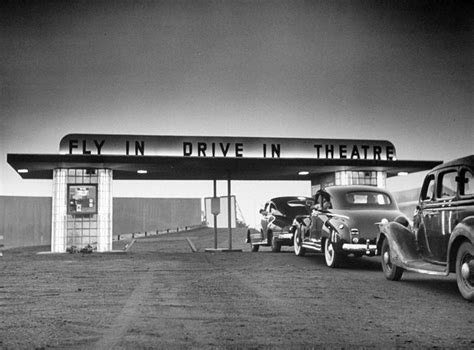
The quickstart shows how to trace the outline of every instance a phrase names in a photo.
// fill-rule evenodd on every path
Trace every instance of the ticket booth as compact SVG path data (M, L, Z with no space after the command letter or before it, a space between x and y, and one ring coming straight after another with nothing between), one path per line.
M51 252L64 252L68 247L75 246L81 248L90 244L97 244L97 252L112 251L112 191L113 171L109 169L85 169L81 168L63 169L53 169L52 235Z

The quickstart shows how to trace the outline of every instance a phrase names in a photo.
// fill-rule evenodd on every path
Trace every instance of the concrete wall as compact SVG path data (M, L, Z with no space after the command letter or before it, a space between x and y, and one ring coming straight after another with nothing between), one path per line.
M182 228L186 226L195 226L201 224L201 198L113 198L113 229L114 235L126 233L145 232L160 230Z
M201 225L201 199L197 198L113 198L113 235L128 233L173 229ZM6 248L40 245L51 245L51 239L52 197L28 197L0 196L0 243Z
M0 236L3 236L3 243L6 248L11 247L15 247L39 245L50 245L51 239L52 197L24 197L0 196Z

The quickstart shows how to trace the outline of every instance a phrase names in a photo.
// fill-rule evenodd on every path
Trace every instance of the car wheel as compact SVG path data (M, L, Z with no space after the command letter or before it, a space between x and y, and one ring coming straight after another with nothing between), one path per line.
M272 252L280 252L281 248L281 245L279 241L273 237L273 234L271 237L271 248Z
M258 252L259 248L259 245L257 245L251 244L251 252Z
M383 271L385 276L388 280L397 281L401 279L404 269L393 264L392 263L390 257L390 248L389 243L386 237L383 241L381 251L381 262Z
M333 268L339 267L343 259L344 258L342 254L337 252L331 239L329 237L325 239L324 246L324 251L325 261L327 266Z
M247 234L247 243L249 243L251 252L257 252L259 249L259 245L254 245L252 242L250 231L248 231Z
M297 256L304 256L306 252L306 249L302 247L303 240L302 237L301 227L297 227L297 229L295 233L294 234L294 251Z
M456 258L456 275L458 288L461 294L465 299L473 301L474 299L474 246L469 242L465 242L461 244L458 250Z

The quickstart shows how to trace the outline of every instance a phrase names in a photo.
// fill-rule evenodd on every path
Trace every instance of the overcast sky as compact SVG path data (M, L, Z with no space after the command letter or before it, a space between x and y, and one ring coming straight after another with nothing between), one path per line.
M163 135L186 135L388 139L396 146L398 160L447 160L474 153L472 4L468 1L329 1L0 1L0 149L3 160L0 164L0 195L51 195L51 181L22 180L6 163L6 153L58 153L59 140L68 133L117 133ZM212 194L212 183L201 183L173 186L155 181L153 195L198 196ZM144 192L134 185L115 184L114 196L124 196ZM238 198L259 186L235 184ZM277 194L279 186L271 185L263 195ZM294 190L309 191L308 186L299 184Z

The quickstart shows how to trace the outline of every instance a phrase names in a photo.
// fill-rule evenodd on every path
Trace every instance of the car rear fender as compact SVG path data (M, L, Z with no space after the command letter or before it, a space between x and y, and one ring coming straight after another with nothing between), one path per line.
M336 232L338 236L338 239L342 239L347 241L348 243L350 240L350 232L348 227L344 222L344 218L340 217L331 217L325 222L322 236L329 237L330 233L332 232Z
M382 232L380 237L379 244L381 245L384 239L388 240L390 248L390 259L395 265L407 268L410 262L416 261L422 259L417 250L416 242L414 233L408 228L397 222L390 222L380 228Z

